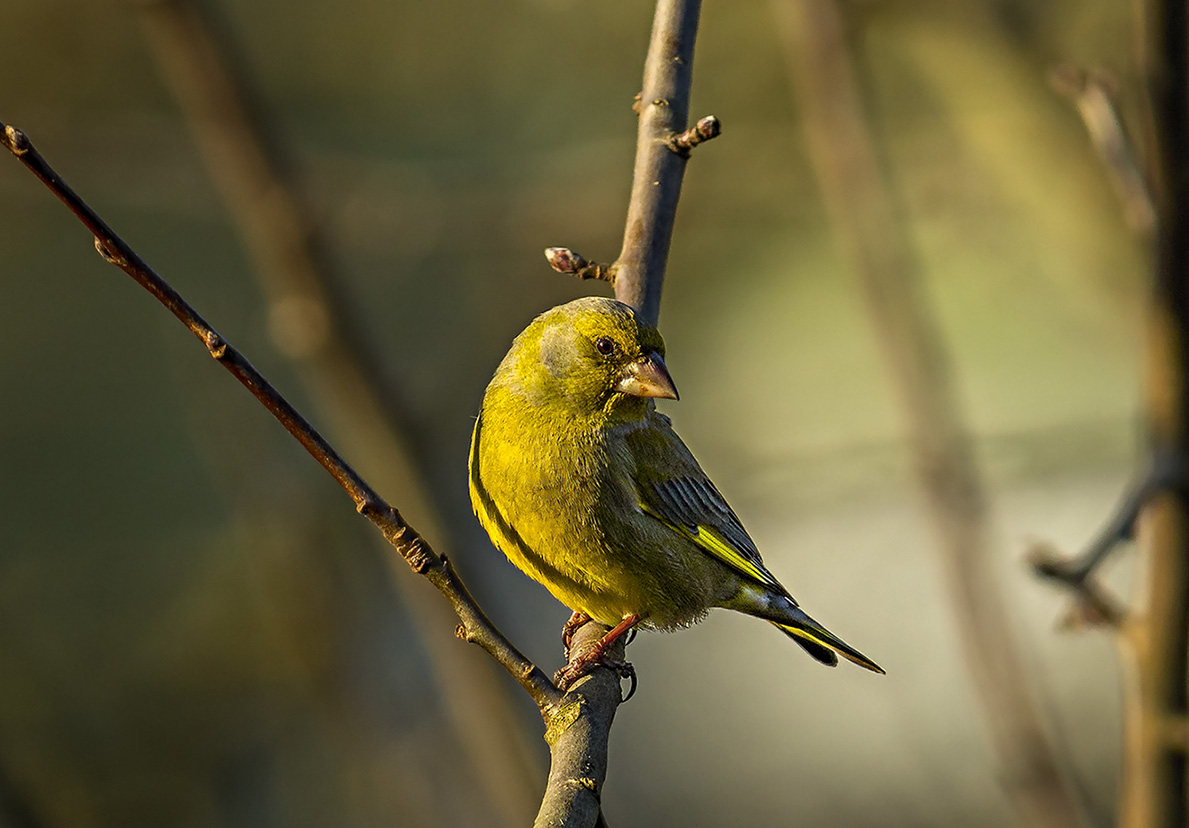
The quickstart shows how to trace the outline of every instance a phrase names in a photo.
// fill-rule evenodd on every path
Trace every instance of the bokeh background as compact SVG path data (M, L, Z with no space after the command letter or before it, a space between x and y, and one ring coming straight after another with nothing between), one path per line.
M534 706L502 676L490 705L466 705L516 732L498 762L519 768L522 786L487 781L446 699L457 689L439 668L407 595L429 585L399 586L366 524L330 479L153 299L95 255L86 232L17 161L0 157L0 762L7 795L46 826L452 826L525 824L544 784L547 755ZM763 623L722 613L679 635L641 634L630 650L642 687L617 714L603 804L610 825L1014 826L956 634L933 538L922 515L895 400L858 283L836 246L808 155L793 81L768 2L706 2L697 48L692 113L720 116L725 135L698 151L686 174L660 320L682 401L662 405L755 537L771 567L814 614L889 670L882 678L848 666L823 670ZM354 331L377 358L412 450L459 571L497 624L547 671L560 665L559 629L569 612L495 553L470 514L465 473L470 426L487 380L511 339L539 311L607 285L575 282L548 269L540 250L558 244L607 261L618 251L634 149L633 111L653 9L649 2L223 0L205 4L256 96L256 108L313 214ZM1110 819L1119 767L1119 664L1109 635L1054 632L1064 599L1032 578L1021 557L1034 537L1075 550L1105 519L1141 457L1138 354L1147 264L1073 107L1050 88L1049 72L1066 61L1130 78L1129 4L1099 0L846 3L874 88L873 123L925 275L993 502L994 550L1002 584L1042 710L1095 818ZM269 334L269 311L245 247L150 51L134 4L95 0L8 1L0 25L0 120L22 127L68 182L303 410L318 409ZM479 649L455 643L462 660L487 670ZM368 478L376 461L365 452L347 458ZM1126 589L1129 560L1108 573Z

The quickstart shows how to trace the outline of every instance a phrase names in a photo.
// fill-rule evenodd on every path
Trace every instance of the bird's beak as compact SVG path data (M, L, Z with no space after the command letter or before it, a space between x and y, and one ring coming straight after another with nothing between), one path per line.
M644 398L679 399L678 392L661 355L655 352L651 352L644 357L625 366L615 386L617 392Z

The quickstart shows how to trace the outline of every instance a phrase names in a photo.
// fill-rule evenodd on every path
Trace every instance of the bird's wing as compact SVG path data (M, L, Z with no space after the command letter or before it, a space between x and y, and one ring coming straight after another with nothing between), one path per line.
M786 590L766 568L756 546L738 518L662 415L655 414L651 425L628 436L628 444L636 462L636 483L642 511L690 540L740 574L787 596Z

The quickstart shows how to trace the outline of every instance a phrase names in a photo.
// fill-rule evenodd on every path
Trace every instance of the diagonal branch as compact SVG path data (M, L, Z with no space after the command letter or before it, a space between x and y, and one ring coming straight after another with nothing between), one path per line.
M489 620L471 596L446 557L437 554L415 529L405 522L397 510L378 495L292 405L245 358L218 333L69 187L33 146L25 134L15 127L0 124L3 129L0 142L48 187L94 235L96 249L109 262L120 268L161 302L203 343L211 355L253 394L354 500L357 511L371 521L395 550L415 572L426 577L446 598L460 618L459 637L478 644L498 661L532 697L548 722L561 697L547 676L516 649Z
M380 381L375 359L360 337L322 249L319 228L281 161L281 153L254 116L253 93L228 38L195 0L140 0L137 7L143 30L162 75L183 112L210 174L254 263L252 270L269 300L269 331L280 352L293 364L317 411L348 455L368 459L368 473L377 487L400 500L404 512L448 553L449 530L430 497L426 474L404 433L400 408ZM540 768L510 703L510 693L487 659L476 659L451 639L449 609L403 574L392 579L417 628L440 692L436 694L491 804L493 824L521 825L538 806Z

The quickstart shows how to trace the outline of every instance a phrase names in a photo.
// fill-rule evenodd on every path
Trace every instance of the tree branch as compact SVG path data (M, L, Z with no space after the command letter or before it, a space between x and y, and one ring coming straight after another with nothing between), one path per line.
M48 187L94 235L96 249L109 262L120 268L162 303L174 316L204 344L210 354L259 400L281 424L341 486L355 503L357 511L371 521L413 571L424 576L442 593L460 618L459 636L480 646L495 658L533 698L548 723L562 697L551 681L498 631L475 602L445 556L438 555L422 537L346 463L340 455L268 381L123 240L62 180L18 128L1 124L0 142Z
M1176 458L1182 468L1189 453L1189 11L1184 0L1142 0L1141 72L1147 87L1146 171L1156 205L1155 270L1146 355L1147 417L1154 454ZM1189 709L1189 492L1183 489L1153 500L1144 510L1144 546L1148 560L1140 587L1145 605L1144 623L1136 629L1135 668L1124 695L1125 751L1120 825L1130 828L1178 828L1189 823L1189 753L1183 739L1169 738L1172 732L1182 731Z
M376 362L349 314L322 249L318 227L280 161L281 153L253 116L252 94L232 45L193 0L139 0L137 8L142 27L162 75L183 112L212 179L221 194L250 255L269 304L269 332L279 351L293 364L321 418L325 420L348 456L366 458L375 487L398 499L409 518L433 538L444 556L450 534L430 495L425 473L402 433L400 405L385 391ZM521 826L538 806L540 767L510 703L509 692L487 659L477 659L451 639L449 609L413 580L398 574L393 583L414 621L429 659L440 702L486 794L494 825Z
M1134 539L1137 523L1144 507L1161 493L1172 493L1184 496L1189 490L1189 482L1182 457L1157 451L1147 474L1127 491L1106 524L1079 555L1069 559L1049 544L1036 543L1029 552L1028 559L1036 575L1066 587L1073 593L1075 603L1062 622L1062 626L1103 625L1120 628L1128 614L1121 602L1096 580L1095 573L1106 558L1123 543Z
M590 262L566 247L550 247L544 252L554 270L584 279L599 279L613 283L617 299L633 307L641 319L655 326L659 320L660 301L673 227L686 163L694 147L721 134L721 124L714 115L704 117L686 130L692 81L692 62L702 0L658 0L644 71L642 90L632 108L638 115L637 148L622 249L616 261L609 265Z
M615 298L635 308L643 320L653 325L658 322L663 281L688 150L680 151L670 143L687 127L692 80L693 56L702 0L658 0L646 62L638 110L637 149L622 249L615 264Z
M612 669L601 667L574 685L562 701L544 736L551 750L552 761L547 787L533 828L588 828L600 820L600 797L607 770L610 730L615 712L621 700L619 675ZM572 653L580 653L597 643L608 628L595 622L585 624L577 630L572 639ZM621 661L625 656L624 641L619 639L608 654L611 659Z
M718 119L708 115L687 131L693 56L701 5L700 0L658 0L644 70L642 90L634 108L638 115L637 148L622 251L613 265L593 264L567 248L550 247L544 252L553 269L581 277L602 279L613 283L617 299L632 306L645 323L657 325L665 270L686 161L693 147L720 134ZM587 828L601 818L597 804L606 767L607 738L616 708L621 700L618 674L603 667L568 693L561 708L579 716L562 737L550 739L551 763L549 782L535 827ZM608 628L591 620L574 634L575 642L601 637Z

